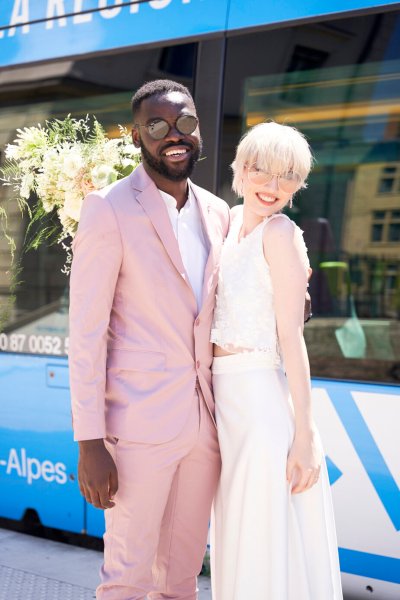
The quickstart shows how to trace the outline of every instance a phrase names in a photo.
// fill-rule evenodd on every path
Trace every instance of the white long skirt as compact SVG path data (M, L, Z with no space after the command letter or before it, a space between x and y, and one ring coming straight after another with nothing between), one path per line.
M216 406L216 416L222 460L222 473L214 505L211 530L211 559L213 600L342 600L338 554L330 487L325 461L322 466L319 481L309 490L300 494L291 494L286 477L287 456L293 440L294 430L293 410L284 371L269 367L267 355L237 354L213 359L213 383Z

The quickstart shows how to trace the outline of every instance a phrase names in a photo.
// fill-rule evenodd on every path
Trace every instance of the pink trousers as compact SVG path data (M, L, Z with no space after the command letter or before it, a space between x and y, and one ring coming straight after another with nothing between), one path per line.
M96 599L101 600L143 600L147 597L152 600L197 600L197 576L200 571L206 547L211 506L220 473L221 464L216 430L201 394L196 391L191 412L184 428L176 438L164 444L144 444L113 439L107 440L107 447L116 464L119 478L119 487L115 499L115 507L105 511L106 531L104 538L104 562L101 572L101 583L97 589Z

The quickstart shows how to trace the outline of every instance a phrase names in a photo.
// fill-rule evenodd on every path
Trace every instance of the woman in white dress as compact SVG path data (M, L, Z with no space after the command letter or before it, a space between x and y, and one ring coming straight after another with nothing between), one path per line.
M302 134L293 128L271 122L257 125L241 139L233 166L233 190L244 199L243 207L234 207L230 232L222 250L216 307L211 339L214 344L213 381L218 431L222 460L222 473L215 501L211 539L213 600L338 600L342 598L337 546L329 481L321 444L312 415L309 362L303 336L304 304L310 268L301 230L281 211L292 199L293 194L304 186L312 164L310 148Z

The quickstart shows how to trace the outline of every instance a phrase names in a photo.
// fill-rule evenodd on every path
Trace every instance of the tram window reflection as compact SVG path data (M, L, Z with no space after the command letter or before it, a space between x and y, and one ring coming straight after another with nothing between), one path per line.
M374 381L398 382L397 371L392 367L400 361L400 160L400 17L398 13L366 16L362 19L348 18L325 24L311 24L255 34L250 38L228 39L220 178L220 193L233 205L236 201L231 191L228 165L240 135L252 125L270 119L296 126L306 135L315 153L316 164L309 178L309 187L295 196L293 208L287 213L303 229L313 271L310 283L314 318L306 325L305 332L313 376ZM378 26L380 45L367 45L369 32Z
M63 119L67 114L79 119L93 113L111 138L119 136L119 125L131 127L130 103L132 92L147 80L159 78L174 78L192 90L197 42L121 53L26 67L2 71L0 97L0 148L14 141L16 128L29 127L53 118ZM35 354L66 355L68 351L68 278L62 271L66 253L59 244L48 246L43 245L36 251L24 252L27 218L22 218L10 187L0 186L0 208L7 210L7 230L15 245L14 266L18 267L18 273L12 268L10 247L5 237L0 235L0 352L11 352ZM35 81L34 89L29 83L22 90L20 80ZM3 151L0 156L0 168L4 159Z

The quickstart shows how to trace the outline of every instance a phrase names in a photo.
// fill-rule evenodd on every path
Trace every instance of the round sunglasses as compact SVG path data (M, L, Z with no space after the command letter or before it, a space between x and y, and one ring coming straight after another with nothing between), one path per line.
M172 126L164 119L158 119L147 125L143 125L136 123L134 127L140 127L145 128L150 136L155 140L160 140L165 138L168 134ZM198 125L198 119L193 115L181 115L176 119L174 126L178 132L184 135L189 135L194 132Z
M255 185L264 186L272 181L273 177L277 177L278 183L279 190L289 193L293 193L299 188L302 183L302 177L296 172L290 172L282 174L278 174L272 173L259 169L254 165L247 168L247 176L249 181Z

